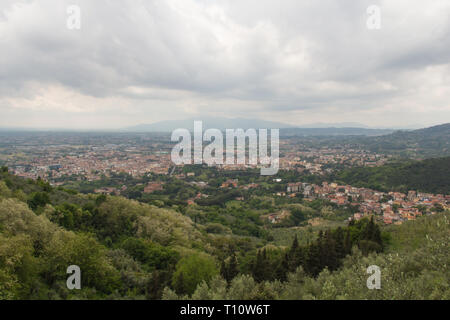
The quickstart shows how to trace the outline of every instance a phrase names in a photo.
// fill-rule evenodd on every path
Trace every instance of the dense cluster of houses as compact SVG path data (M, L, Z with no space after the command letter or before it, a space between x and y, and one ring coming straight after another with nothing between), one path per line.
M294 140L286 144L282 144L283 155L280 159L280 167L286 170L295 170L302 173L306 170L313 174L322 174L332 172L330 165L337 165L350 167L357 166L362 166L373 167L380 166L386 163L390 156L371 152L364 150L352 148L351 146L345 145L338 146L334 148L328 147L324 147L312 148Z
M407 194L398 192L390 192L386 193L366 188L359 188L348 185L339 185L335 183L331 183L323 182L321 186L302 182L288 183L286 192L291 196L301 193L305 199L326 199L338 205L353 205L359 207L359 212L354 214L351 219L358 220L365 216L373 214L381 216L385 224L398 223L408 220L412 220L426 212L431 212L432 207L439 207L445 210L450 208L450 195L422 193L411 190Z
M107 145L102 147L86 146L79 150L74 146L62 146L58 148L51 148L43 146L45 154L38 157L34 157L27 160L18 160L10 165L13 173L21 177L35 179L39 177L49 181L54 185L60 185L64 183L63 181L55 182L60 178L74 175L79 177L79 179L85 178L89 181L93 181L101 179L102 174L108 176L112 173L127 173L135 177L140 177L150 172L158 174L167 174L172 163L170 159L170 155L166 152L155 152L150 155L144 147L136 147L120 148L114 145Z

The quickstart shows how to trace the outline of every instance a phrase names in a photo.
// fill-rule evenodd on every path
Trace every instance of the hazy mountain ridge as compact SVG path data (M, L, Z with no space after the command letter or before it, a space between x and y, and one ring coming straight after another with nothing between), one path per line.
M169 120L157 122L150 124L143 124L125 128L124 131L131 132L170 132L179 128L184 128L193 131L194 121L202 120L203 129L216 128L221 130L228 129L234 129L241 128L246 130L250 128L259 129L267 128L268 129L280 129L281 135L288 136L335 135L365 135L372 136L392 133L395 129L384 129L370 128L362 124L354 123L321 123L306 125L300 125L296 126L284 123L278 122L255 119L233 118L206 118L202 119L176 120Z
M348 127L344 127L340 128L336 127L329 127L327 128L291 128L281 129L280 136L342 136L349 136L356 135L369 136L373 136L386 135L395 131L391 129L374 129L368 128Z
M444 124L416 130L408 131L397 131L391 134L377 137L364 138L361 142L369 149L375 152L388 153L400 155L405 157L416 158L427 158L445 156L450 155L450 123Z
M126 128L124 129L125 131L146 132L170 132L179 128L185 128L192 131L194 126L194 121L202 121L203 129L214 128L222 130L229 128L239 128L246 129L253 128L257 129L264 128L270 129L275 128L289 128L293 126L284 123L262 120L255 120L240 118L205 118L201 119L193 118L194 119L182 120L169 120L157 122L150 124L143 124Z
M393 190L404 192L411 190L432 193L450 194L450 157L434 158L421 161L411 161L389 164L378 167L365 167L348 169L340 172L333 177L334 180L342 181L353 186L364 187L387 192Z

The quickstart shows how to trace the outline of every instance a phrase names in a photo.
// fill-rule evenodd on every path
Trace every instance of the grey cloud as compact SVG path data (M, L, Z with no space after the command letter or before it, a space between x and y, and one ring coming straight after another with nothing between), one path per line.
M450 8L445 1L383 1L307 1L287 0L282 2L265 0L219 1L170 0L164 1L123 0L115 1L62 0L57 2L48 0L8 1L0 3L0 108L8 108L11 100L22 98L30 100L48 87L61 86L79 95L104 99L115 99L125 105L136 105L136 109L149 115L158 110L158 104L166 100L167 108L186 109L198 104L198 112L245 112L245 105L258 105L266 112L313 110L317 111L332 106L353 110L354 114L396 103L407 104L408 99L428 101L426 97L412 95L406 79L412 70L426 70L429 66L449 64L450 36ZM66 7L70 4L80 5L82 12L82 30L67 30L66 25ZM373 3L382 8L382 28L374 32L366 28L366 8ZM258 117L257 109L248 107L248 116ZM438 116L450 114L450 107ZM49 97L55 105L59 97ZM235 104L223 109L226 102ZM442 77L443 85L450 83ZM420 15L428 9L428 16Z

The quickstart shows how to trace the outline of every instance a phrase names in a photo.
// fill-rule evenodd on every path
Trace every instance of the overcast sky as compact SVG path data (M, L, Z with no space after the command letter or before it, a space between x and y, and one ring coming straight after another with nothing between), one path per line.
M385 1L345 0L270 0L164 0L159 1L141 0L0 0L0 127L118 128L163 120L220 116L263 119L298 125L321 122L358 122L369 126L390 127L425 126L450 122L450 0L394 0ZM69 5L77 5L81 10L81 29L69 29L66 21L74 16L66 12ZM380 29L369 29L367 7L377 5L381 11Z

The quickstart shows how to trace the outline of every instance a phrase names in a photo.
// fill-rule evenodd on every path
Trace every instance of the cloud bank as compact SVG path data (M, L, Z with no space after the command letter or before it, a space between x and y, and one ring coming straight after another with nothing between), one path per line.
M299 125L315 122L358 122L374 126L430 125L450 121L450 2L446 0L351 1L245 0L241 1L187 0L148 1L138 0L75 0L67 1L37 0L19 1L3 0L0 5L0 107L2 127L116 128L162 120L198 117L244 117L278 121ZM381 29L372 30L366 26L369 5L377 5L381 11ZM77 5L81 11L81 29L67 29L68 5Z

